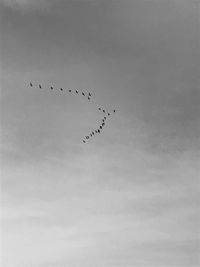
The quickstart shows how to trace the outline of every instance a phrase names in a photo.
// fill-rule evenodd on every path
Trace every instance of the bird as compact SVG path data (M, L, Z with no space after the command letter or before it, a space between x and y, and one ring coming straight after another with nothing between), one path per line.
M98 134L102 133L103 129L103 128L106 124L106 120L108 117L113 115L111 114L116 112L116 109L113 109L108 112L103 106L99 107L97 106L96 108L104 113L101 119L101 121L98 127L89 133L88 134L87 136L83 137L81 141L84 143L87 143L88 139L92 139L92 137L98 133ZM88 98L88 100L90 100L92 96L92 93L90 92L85 92L80 90L82 89L72 89L68 88L68 90L71 94L71 92L78 94L78 93L83 96ZM49 85L49 86L51 90L56 89L62 91L64 91L64 88L57 88ZM33 82L28 81L30 82L29 83L30 87L33 87ZM44 89L43 88L41 84L37 84L40 89Z

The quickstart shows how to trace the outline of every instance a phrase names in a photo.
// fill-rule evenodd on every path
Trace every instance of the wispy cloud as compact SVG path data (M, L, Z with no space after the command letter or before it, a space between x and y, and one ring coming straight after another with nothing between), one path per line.
M195 0L144 1L50 0L0 0L0 14L4 21L0 26L0 30L3 34L3 74L1 99L2 157L3 240L4 266L36 266L40 267L59 266L89 267L156 266L197 266L198 191L199 157L199 127L200 109L198 47L198 18ZM84 145L80 139L99 123L101 116L96 107L100 105L116 108L116 115L107 120L104 132ZM94 88L94 101L89 102L75 94L68 94L68 88ZM32 89L29 85L30 80L35 85ZM43 87L42 91L37 87L40 82ZM49 90L52 83L56 90ZM60 87L66 88L61 94Z
M52 1L46 0L1 0L4 5L10 8L12 8L19 11L30 11L37 10L44 11L48 11L49 9L52 5Z

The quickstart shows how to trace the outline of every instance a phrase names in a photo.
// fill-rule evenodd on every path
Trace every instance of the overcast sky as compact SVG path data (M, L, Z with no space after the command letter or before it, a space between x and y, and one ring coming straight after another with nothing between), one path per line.
M200 19L200 2L196 0L123 0L0 0L1 70L1 156L3 223L3 259L5 267L69 267L170 267L199 267L198 248L198 221L200 140ZM98 104L109 110L116 108L117 112L110 118L101 134L84 144L81 139L98 124L102 116L97 109ZM91 91L93 96L90 102L78 95L68 93L68 88ZM52 91L48 88L52 85L58 90ZM43 87L42 91L37 87L40 82ZM32 88L28 85L30 81L34 84ZM61 86L65 91L58 91Z

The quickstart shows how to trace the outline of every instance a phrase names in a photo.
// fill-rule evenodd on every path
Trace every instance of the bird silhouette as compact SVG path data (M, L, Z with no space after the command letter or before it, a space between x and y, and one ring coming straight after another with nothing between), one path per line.
M98 133L102 133L103 128L106 124L106 120L108 117L113 115L111 114L116 112L116 109L114 109L109 112L107 112L106 108L105 110L103 106L99 107L97 105L97 107L99 111L103 111L105 117L101 118L101 122L98 128L99 129L96 129L91 132L86 136L82 139L83 144L84 143L88 142L86 141L91 138ZM87 93L83 91L80 90L82 89L70 89L68 88L69 93L74 92L77 94L79 93L80 94L83 96L87 97L88 100L90 100L92 96L92 93L90 92ZM59 91L64 91L64 88L57 88L49 85L51 90L56 89L61 90ZM30 87L33 87L33 82L28 81L30 82L29 83ZM41 84L38 84L38 86L41 90L43 88Z

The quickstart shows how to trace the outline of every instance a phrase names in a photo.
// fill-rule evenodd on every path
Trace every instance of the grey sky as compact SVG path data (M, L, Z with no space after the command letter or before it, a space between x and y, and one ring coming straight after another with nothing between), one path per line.
M198 266L198 217L197 212L199 176L200 122L200 78L199 16L200 8L199 1L191 0L158 0L114 1L76 0L62 1L0 0L1 62L2 75L1 90L1 123L3 219L3 253L5 266L84 266L121 266ZM86 134L96 125L101 116L96 108L99 104L111 109L116 108L118 112L110 120L103 133L86 144L81 143L82 136ZM56 91L52 92L48 89L51 84L56 87L91 90L95 99L90 105L83 98ZM29 81L40 83L46 88L42 90L29 87Z

